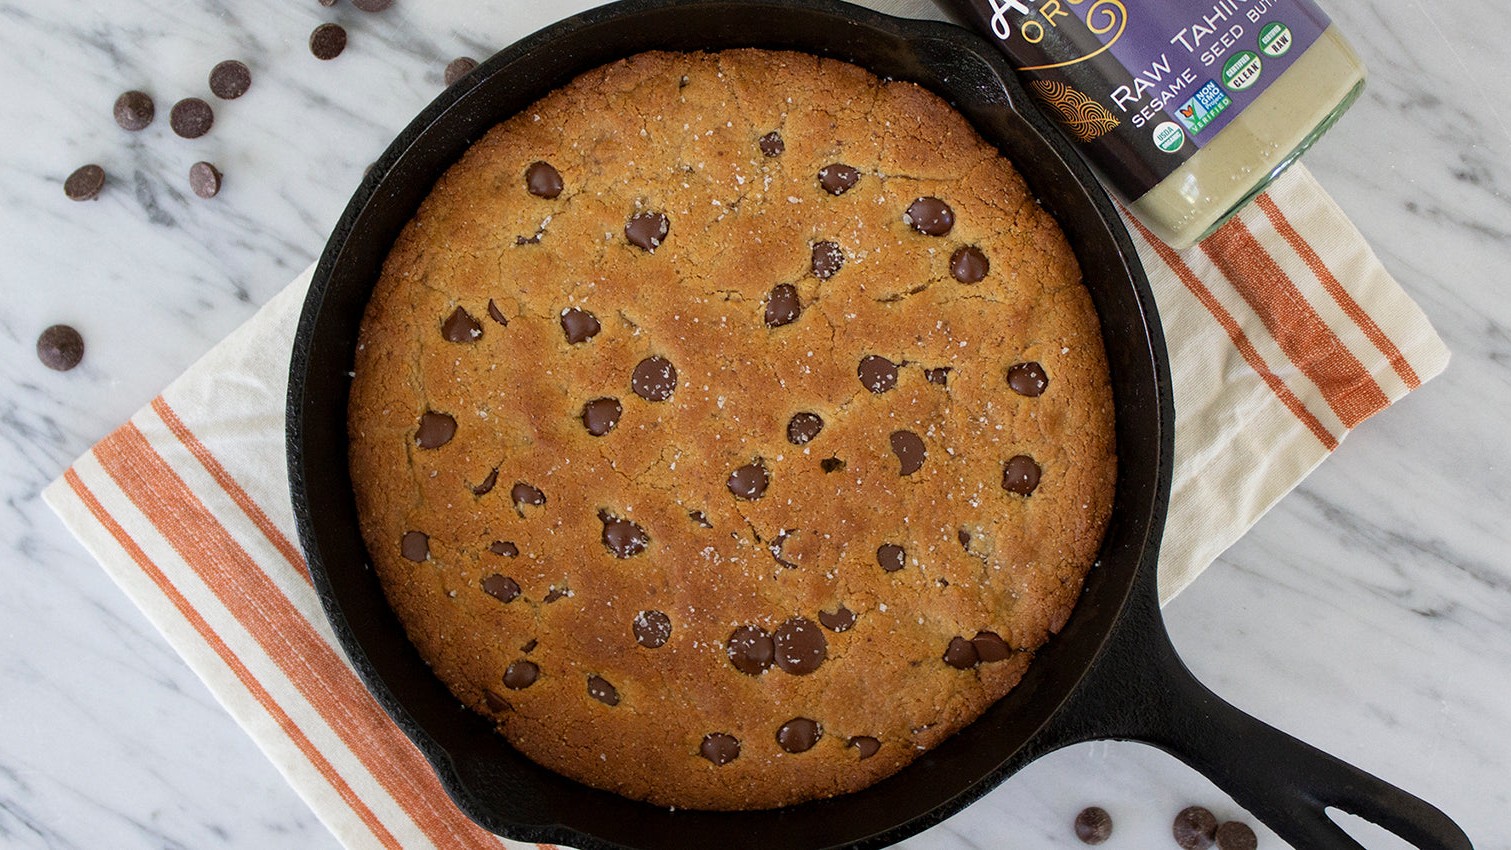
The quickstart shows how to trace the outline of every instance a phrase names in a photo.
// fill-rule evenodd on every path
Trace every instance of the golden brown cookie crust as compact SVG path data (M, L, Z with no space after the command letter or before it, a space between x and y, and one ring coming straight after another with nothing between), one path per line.
M1034 652L1068 617L1107 523L1115 471L1111 397L1097 319L1067 240L1011 167L938 97L910 83L884 82L852 65L795 53L743 50L708 54L645 53L589 72L488 133L442 177L390 254L363 321L350 408L351 465L364 535L389 599L421 653L463 702L496 721L512 743L537 762L588 784L669 806L721 809L769 807L856 790L892 773L973 719L1017 683ZM752 676L735 668L727 643L744 625L782 636L777 663ZM677 371L670 399L650 401L635 392L634 369L646 358L664 357ZM924 235L903 216L918 197L942 198L955 217L948 234ZM636 213L664 213L670 229L651 251L630 243L625 226ZM1032 458L1043 474L1028 496L1004 489L1004 468L1018 454ZM989 260L984 280L963 284L950 272L955 251L972 245ZM898 365L893 388L875 393L859 377L861 360L875 355ZM1038 397L1013 390L1007 370L1026 361L1040 364L1049 384ZM947 650L987 631L1009 648L977 663ZM562 178L556 198L530 193L525 176L534 162L548 162ZM793 288L801 311L789 324L766 324L774 287ZM767 473L759 499L736 498L730 475L755 463ZM822 188L819 171L838 162L858 170L859 180L840 196ZM789 420L802 411L822 417L822 431L803 446L788 440ZM814 244L836 243L844 264L826 280L813 274ZM599 332L569 343L562 312L591 311ZM664 645L649 649L636 638L655 610L672 625ZM642 531L644 551L618 558L604 540L614 518L620 548ZM583 405L602 397L606 402L597 437L584 426ZM722 737L738 739L738 756L720 766ZM749 496L761 475L748 469L734 484ZM917 471L900 475L919 443L925 451Z

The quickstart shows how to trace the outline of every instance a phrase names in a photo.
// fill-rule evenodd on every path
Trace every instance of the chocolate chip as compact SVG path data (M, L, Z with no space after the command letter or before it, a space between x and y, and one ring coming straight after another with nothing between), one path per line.
M588 694L593 698L609 706L617 706L620 700L617 690L610 682L599 676L593 675L588 677L587 684Z
M677 379L677 370L671 362L661 356L652 356L641 360L632 373L631 387L636 394L647 401L658 402L670 399L676 387Z
M570 589L563 587L557 587L553 585L542 599L543 603L549 604L570 596Z
M881 355L868 355L859 362L857 374L861 382L870 392L878 394L887 392L895 387L898 379L899 366Z
M876 754L880 748L880 742L876 738L868 736L856 736L849 739L848 745L857 749L861 760L867 759Z
M906 553L904 547L894 544L885 544L878 548L876 555L878 563L885 572L894 572L902 570L906 563Z
M985 254L978 248L974 246L966 246L956 250L952 256L950 262L951 273L954 278L962 283L973 284L982 281L989 271L990 264Z
M793 322L801 315L802 307L796 288L790 284L779 284L771 290L766 303L764 319L766 325L773 328L783 326Z
M472 491L475 496L482 496L492 491L496 485L498 474L498 468L493 468L485 477L482 482L472 487Z
M520 647L520 651L527 654L533 651L538 645L538 639L532 638Z
M593 313L577 308L565 308L560 315L560 323L567 342L575 345L586 341L597 335L601 329L601 324Z
M1008 659L1012 654L1012 649L1002 637L995 632L984 631L979 633L971 640L981 662L990 663Z
M605 397L591 400L584 405L581 414L582 423L591 436L604 436L616 427L622 415L622 406L618 399Z
M1216 844L1219 850L1257 850L1257 836L1251 827L1244 823L1236 821L1230 821L1222 824L1215 833Z
M811 270L813 275L821 280L826 280L832 277L843 267L845 260L844 253L838 244L828 241L819 241L813 245L811 255Z
M533 662L526 660L517 660L510 664L503 677L503 682L506 687L512 690L521 690L534 684L539 676L539 667Z
M1172 826L1172 834L1177 844L1184 850L1205 850L1213 845L1218 824L1214 814L1202 806L1191 806L1181 811L1176 817Z
M129 90L120 95L114 105L113 111L114 119L120 127L129 131L140 131L150 125L155 117L155 105L150 96L138 90Z
M1011 389L1021 395L1029 397L1038 397L1046 390L1049 381L1046 372L1039 363L1030 361L1013 365L1007 372L1007 382Z
M714 527L705 514L701 511L690 511L688 515L690 519L701 527L707 529Z
M940 367L925 370L925 376L929 383L943 386L947 386L949 374L953 369L950 367Z
M1032 494L1040 482L1042 468L1031 458L1024 455L1018 455L1008 460L1004 467L1002 487L1009 492L1026 496Z
M323 23L313 30L309 39L309 49L316 58L322 60L332 60L343 52L347 43L347 34L345 29L338 24L330 23Z
M513 710L512 704L502 696L491 689L484 688L484 701L486 706L489 711L495 714L499 714ZM323 5L333 5L334 0L329 3L322 0Z
M726 483L728 489L737 499L750 501L760 499L768 488L770 480L769 474L761 461L757 460L734 470L729 476Z
M101 166L94 164L87 164L72 172L65 181L64 186L65 193L68 198L75 201L95 200L103 188L106 181L106 173Z
M640 646L650 649L660 648L668 642L672 629L672 623L666 614L657 610L641 610L632 621L632 628L636 641Z
M900 464L899 475L904 476L910 475L922 468L927 455L925 443L921 437L914 432L903 430L891 433L890 438L890 443L893 453L898 457Z
M209 132L214 122L213 108L205 100L195 97L179 100L170 110L170 126L178 136L188 139L200 138Z
M740 753L740 745L738 739L725 733L710 733L703 738L700 747L700 753L703 757L717 766L722 766L736 759Z
M56 371L68 371L76 367L82 360L85 350L84 341L80 333L69 325L56 324L47 328L39 335L36 345L37 356L45 366Z
M525 174L527 190L533 195L547 199L557 198L562 192L564 188L564 181L558 170L549 163L542 161L536 161L527 167Z
M739 671L748 675L759 675L772 665L775 655L775 641L763 629L753 625L746 625L736 629L727 640L726 651L733 666Z
M1108 840L1112 832L1112 823L1109 814L1100 807L1092 806L1081 811L1077 816L1074 823L1075 834L1084 843L1092 845L1101 844Z
M503 326L508 326L508 320L499 309L493 300L489 299L487 310L489 315L494 321Z
M819 169L818 178L821 187L831 195L838 196L843 194L854 186L860 178L860 174L858 170L848 165L840 163L835 163Z
M212 93L219 98L229 100L239 98L249 90L251 83L251 75L248 66L237 60L225 60L212 67L209 77L209 87Z
M455 419L447 414L431 411L427 411L421 416L415 436L416 445L420 448L427 449L434 449L445 445L454 437L457 426Z
M846 631L853 626L856 621L856 614L842 605L834 613L820 611L818 617L820 624L836 633Z
M416 562L423 562L429 558L428 535L418 531L407 531L401 539L401 553L404 558Z
M846 465L844 461L836 457L830 457L820 461L821 469L826 473L832 473L844 469Z
M774 633L775 653L775 664L785 672L795 675L803 675L815 672L827 656L827 640L818 625L803 617L792 617L782 623Z
M365 12L378 12L388 9L392 4L393 0L352 0L352 4L358 9Z
M794 754L805 752L813 747L822 735L821 726L816 722L808 718L798 717L787 722L777 731L776 738L780 747L787 752Z
M532 506L543 506L547 500L545 494L539 489L523 481L517 481L511 489L511 500L518 510L527 505Z
M443 337L449 342L458 343L471 343L482 337L482 325L462 307L458 306L443 323L442 328Z
M615 557L622 559L630 558L643 552L649 543L649 538L643 528L633 521L612 516L605 512L600 512L599 516L603 526L601 537L603 543Z
M521 589L517 582L512 578L497 574L493 574L486 577L481 583L481 587L484 592L504 603L510 602L520 595Z
M973 642L959 636L952 638L943 656L943 661L951 667L962 670L971 668L977 665L980 660L978 651Z
M629 217L625 227L625 236L630 243L652 253L663 243L669 232L669 220L665 214L658 212L641 212Z
M489 551L495 554L505 557L517 557L519 554L519 549L515 543L507 541L493 541L489 547Z
M214 165L208 162L201 161L193 164L190 168L188 177L191 189L199 198L208 199L215 197L221 189L222 175Z
M773 131L763 136L759 139L759 146L763 154L767 157L776 157L781 155L785 150L785 144L783 139L779 132Z
M824 427L823 419L817 414L809 412L801 412L794 415L789 421L787 429L787 438L793 445L805 445L817 437Z
M936 197L924 196L915 200L904 213L903 220L917 231L926 235L938 237L949 233L954 223L954 213L950 206Z
M476 60L469 57L458 57L447 64L444 73L444 84L449 87L474 70L478 64Z

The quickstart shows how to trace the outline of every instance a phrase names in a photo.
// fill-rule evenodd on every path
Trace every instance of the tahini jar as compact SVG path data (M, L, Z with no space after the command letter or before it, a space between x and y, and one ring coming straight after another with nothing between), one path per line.
M944 4L978 25L1006 54L1039 106L1054 119L1148 230L1176 248L1188 247L1212 232L1259 193L1318 139L1361 93L1366 78L1364 64L1325 13L1311 0L944 0Z

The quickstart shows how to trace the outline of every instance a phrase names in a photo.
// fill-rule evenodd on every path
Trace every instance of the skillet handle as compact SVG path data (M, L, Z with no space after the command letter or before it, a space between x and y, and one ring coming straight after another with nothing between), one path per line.
M1201 684L1178 657L1163 626L1155 601L1133 599L1080 687L1043 733L1043 740L1065 743L1109 738L1143 742L1169 752L1209 778L1278 835L1300 850L1366 850L1325 814L1330 806L1369 820L1423 850L1474 850L1463 830L1436 807L1384 781L1292 737L1238 710Z

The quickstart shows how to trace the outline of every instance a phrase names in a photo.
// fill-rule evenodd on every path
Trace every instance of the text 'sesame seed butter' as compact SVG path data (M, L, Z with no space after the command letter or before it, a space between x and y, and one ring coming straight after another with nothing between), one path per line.
M1214 230L1262 190L1327 130L1363 90L1364 65L1327 15L1309 0L948 0L944 4L976 23L1005 52L1037 103L1057 123L1151 232L1178 248L1190 246Z

